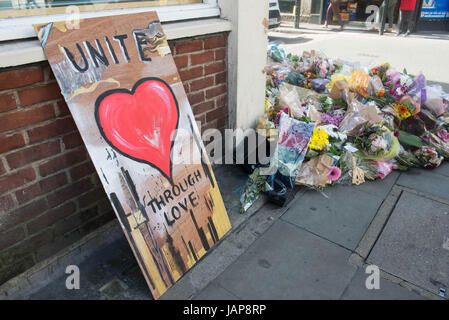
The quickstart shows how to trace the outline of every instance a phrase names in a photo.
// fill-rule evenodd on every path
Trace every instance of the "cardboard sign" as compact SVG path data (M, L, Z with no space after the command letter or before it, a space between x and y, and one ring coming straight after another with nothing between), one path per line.
M107 194L154 297L158 298L203 256L231 227L218 186L207 158L193 114L156 12L143 13L81 20L79 29L70 29L63 21L35 26L46 55Z

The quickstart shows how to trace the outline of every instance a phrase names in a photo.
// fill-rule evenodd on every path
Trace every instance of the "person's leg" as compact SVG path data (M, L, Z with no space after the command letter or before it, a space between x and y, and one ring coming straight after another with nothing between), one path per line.
M410 34L413 24L413 15L414 11L409 10L411 11L406 11L406 23L404 27L405 36L408 36Z
M389 5L387 9L386 8L388 17L389 24L389 28L391 29L393 28L394 18L394 12L396 7L397 1L398 0L389 0Z
M405 22L404 21L404 12L406 11L400 10L399 20L397 30L397 35L402 34L403 32Z
M333 6L332 2L330 2L326 13L326 20L324 24L325 27L327 27L330 22L330 17L332 10L332 4Z
M336 16L340 25L340 28L343 29L343 22L340 13L340 8L341 0L334 1L332 8L334 16Z

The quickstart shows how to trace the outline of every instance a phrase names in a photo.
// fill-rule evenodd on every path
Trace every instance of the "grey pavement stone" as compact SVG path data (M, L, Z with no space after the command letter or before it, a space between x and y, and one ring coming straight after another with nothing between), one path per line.
M449 288L449 244L449 226L449 206L408 192L403 192L388 222L368 258L368 263L377 265L383 270L433 293L437 294L440 287Z
M364 269L358 269L358 270L340 299L347 300L419 300L426 299L417 293L401 286L386 279L380 277L380 288L376 289L368 290L365 285L365 281L369 275L365 273Z
M355 273L356 268L348 264L349 251L286 222L278 220L234 263L221 274L216 280L220 285L235 295L243 299L335 299L339 298Z
M392 171L385 179L378 179L374 181L368 181L358 186L351 186L359 191L367 192L367 193L384 198L388 195L396 181L400 175L400 172L396 171Z
M120 295L129 288L128 287L123 281L122 281L116 277L114 279L107 283L102 287L98 290L109 299L114 299Z
M442 175L449 177L449 163L448 161L444 161L439 167L431 171L433 173L439 174ZM422 170L427 170L425 169L419 169Z
M376 215L372 221L360 242L355 250L356 254L355 253L353 259L354 263L360 262L360 259L365 260L368 256L377 239L381 233L391 214L399 198L402 193L402 189L397 186L393 186L393 187L388 195L384 200L382 204L378 210Z
M434 171L421 169L415 169L402 173L397 182L397 184L402 186L420 191L429 194L433 195L442 199L449 200L449 194L448 190L449 184L449 177L444 175L435 173ZM446 167L444 167L436 172L442 173L446 171Z
M239 298L229 292L218 284L214 282L212 282L209 286L204 289L198 296L196 296L194 300L238 300Z
M315 191L308 191L303 196L296 200L289 210L283 215L281 219L292 223L331 241L339 244L351 250L355 249L376 213L382 202L383 197L378 196L358 190L358 186L336 186L323 191L328 195L328 199L320 193Z

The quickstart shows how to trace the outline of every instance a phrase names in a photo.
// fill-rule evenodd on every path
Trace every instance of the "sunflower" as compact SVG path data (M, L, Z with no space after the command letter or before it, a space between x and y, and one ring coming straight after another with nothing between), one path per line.
M401 115L404 119L405 119L411 116L411 113L408 111L407 111Z
M404 115L407 111L408 113L408 109L405 105L399 104L398 106L397 104L397 109L400 115Z

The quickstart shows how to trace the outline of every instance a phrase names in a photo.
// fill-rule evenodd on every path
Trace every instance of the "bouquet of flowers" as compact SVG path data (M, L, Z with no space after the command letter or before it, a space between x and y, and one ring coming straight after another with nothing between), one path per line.
M393 158L397 153L399 148L399 144L393 132L390 131L387 127L380 125L373 126L369 126L365 125L364 129L362 130L360 134L353 137L353 142L357 148L362 152L361 156L366 159L377 160L381 160Z
M384 86L388 79L387 76L387 72L390 68L390 64L389 63L385 63L378 66L372 68L370 73L372 77L373 76L376 75L381 79L383 84L384 84Z
M428 168L433 169L439 166L443 160L443 157L439 156L438 152L433 147L427 146L423 146L415 151L414 154L425 168Z
M325 146L329 144L329 139L328 135L324 129L317 126L314 130L309 144L309 148L313 150L321 151L323 150Z

